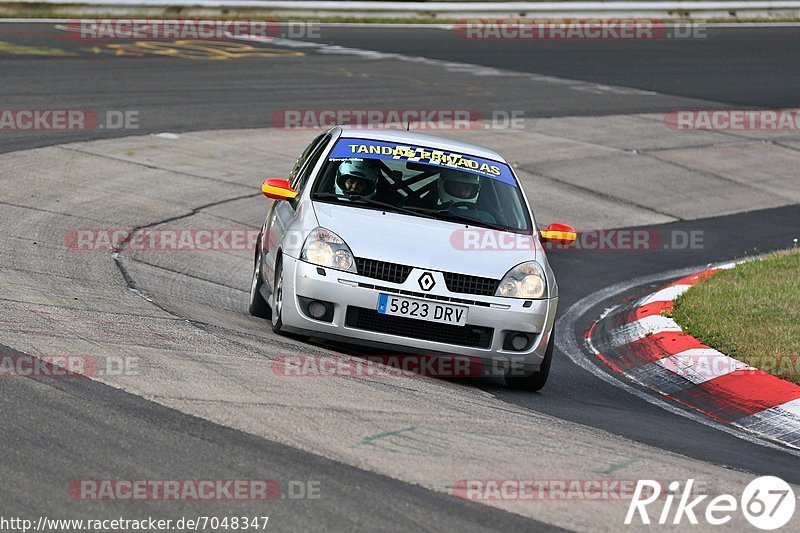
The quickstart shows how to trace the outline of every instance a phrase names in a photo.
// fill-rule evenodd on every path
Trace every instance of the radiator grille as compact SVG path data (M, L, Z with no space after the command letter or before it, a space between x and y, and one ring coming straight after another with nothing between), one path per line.
M367 277L398 284L405 283L411 272L415 267L383 261L356 257L355 261L358 274ZM500 280L456 273L443 272L444 277L447 288L449 292L485 296L494 296Z
M494 296L500 281L495 279L454 273L443 273L447 287L450 292L468 294L487 296Z
M363 258L355 258L356 266L359 275L394 283L401 284L405 282L413 268L414 267L376 260Z

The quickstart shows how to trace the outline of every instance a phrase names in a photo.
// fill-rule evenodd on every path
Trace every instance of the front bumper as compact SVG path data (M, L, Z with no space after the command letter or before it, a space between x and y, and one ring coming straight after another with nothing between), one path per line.
M558 299L529 300L448 293L441 273L414 268L405 284L396 284L347 272L324 268L284 255L283 260L284 291L282 321L286 331L387 350L419 354L469 356L492 362L495 367L510 368L527 372L538 371L552 333ZM492 329L491 340L484 347L470 346L422 339L352 327L352 320L347 320L347 306L375 311L380 292L395 292L407 297L423 299L451 297L459 301L443 302L466 306L468 310L467 326L477 326ZM328 322L313 319L304 312L299 297L309 298L332 303L334 307L333 320ZM533 340L524 351L505 350L503 346L507 332L522 332L530 334ZM431 272L437 281L436 288L428 293L423 293L414 281L424 272ZM430 323L414 320L420 328Z

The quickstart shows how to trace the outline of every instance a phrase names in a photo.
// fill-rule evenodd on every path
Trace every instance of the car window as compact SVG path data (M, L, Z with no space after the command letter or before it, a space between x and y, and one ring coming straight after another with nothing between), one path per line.
M524 233L531 231L532 223L522 192L511 170L506 163L469 155L415 146L397 145L384 141L342 138L335 145L315 182L312 195L313 200L348 204L361 208L394 206L402 213L453 220L454 216L493 228Z
M322 153L326 147L330 139L330 135L325 135L319 142L311 153L306 159L305 163L298 174L296 179L293 184L293 188L301 193L305 186Z
M300 172L309 156L318 145L323 138L327 135L323 133L314 139L303 151L294 164L289 174L288 180L292 186L292 187L296 189L295 185L298 183Z

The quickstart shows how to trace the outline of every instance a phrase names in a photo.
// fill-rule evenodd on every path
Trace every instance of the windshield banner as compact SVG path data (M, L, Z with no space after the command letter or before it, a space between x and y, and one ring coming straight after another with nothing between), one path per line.
M329 156L330 160L357 159L376 159L415 162L464 171L488 178L498 180L516 187L516 182L509 167L505 164L475 156L417 146L366 139L352 139L344 138L339 140Z

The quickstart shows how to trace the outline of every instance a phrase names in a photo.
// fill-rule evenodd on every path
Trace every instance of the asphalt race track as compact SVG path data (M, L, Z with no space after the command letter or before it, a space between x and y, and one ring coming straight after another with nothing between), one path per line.
M769 28L706 29L707 38L684 40L620 41L472 41L458 38L449 30L381 27L376 29L329 27L319 28L319 38L308 39L308 43L371 50L491 67L522 73L658 92L658 99L632 90L617 98L604 89L575 91L568 95L543 79L535 93L521 93L504 79L488 88L470 85L466 92L459 82L461 77L445 69L419 80L399 76L392 61L369 61L369 74L351 71L353 64L364 64L326 50L325 55L311 53L301 61L261 61L251 58L224 61L174 62L156 56L145 62L102 46L109 43L72 39L48 25L6 24L2 28L0 41L23 46L53 47L70 54L55 61L44 50L35 55L5 52L2 56L4 97L13 97L15 105L32 106L45 100L65 106L91 102L95 109L139 109L142 133L269 126L272 111L294 107L323 109L342 105L356 97L363 108L426 106L432 108L457 96L460 107L468 109L514 109L533 117L659 112L682 108L789 107L796 105L796 89L800 81L800 51L795 28ZM9 135L2 151L88 137L30 133L17 143L17 135ZM95 136L108 137L107 131Z
M618 530L627 506L608 502L473 502L450 495L457 480L514 478L581 479L619 474L625 479L704 479L717 491L737 492L755 475L773 475L800 485L800 454L669 412L585 371L558 348L548 386L539 394L516 392L495 381L336 379L295 382L266 374L271 360L287 354L351 353L350 347L276 336L246 311L252 253L150 255L139 252L76 254L65 250L64 229L86 227L260 227L267 205L257 188L265 175L283 173L315 132L275 128L274 113L287 109L427 109L516 110L539 132L579 119L594 120L570 129L570 141L587 150L600 146L580 135L601 137L628 117L657 117L675 109L800 108L800 28L708 28L704 39L646 41L466 41L441 28L323 27L318 38L246 43L248 52L208 52L216 58L188 58L186 50L161 56L125 41L88 42L71 38L54 24L0 23L0 93L3 109L136 110L137 129L73 131L0 131L0 323L0 355L71 353L138 356L143 373L132 376L0 379L1 516L78 518L270 515L270 530L430 530ZM739 182L703 188L704 200L687 208L659 207L559 178L537 193L539 223L569 208L548 202L548 191L571 191L588 221L607 208L614 216L605 227L646 226L655 233L704 231L706 246L693 250L550 252L549 257L559 279L561 313L601 290L620 283L789 247L800 234L799 178L792 171L800 135L786 131L780 136L716 139L725 146L770 145L760 167L779 169L786 191L731 192ZM322 497L270 502L82 502L68 496L66 486L77 479L263 479L318 482ZM651 291L659 282L637 283L582 310L573 330L557 333L580 344L591 322L620 299ZM483 143L499 151L525 151L502 134L487 133ZM532 177L557 172L542 163L523 167ZM656 179L644 175L624 188L641 189ZM705 149L704 140L686 137L684 149ZM172 133L176 143L154 135ZM689 168L706 179L711 172Z

